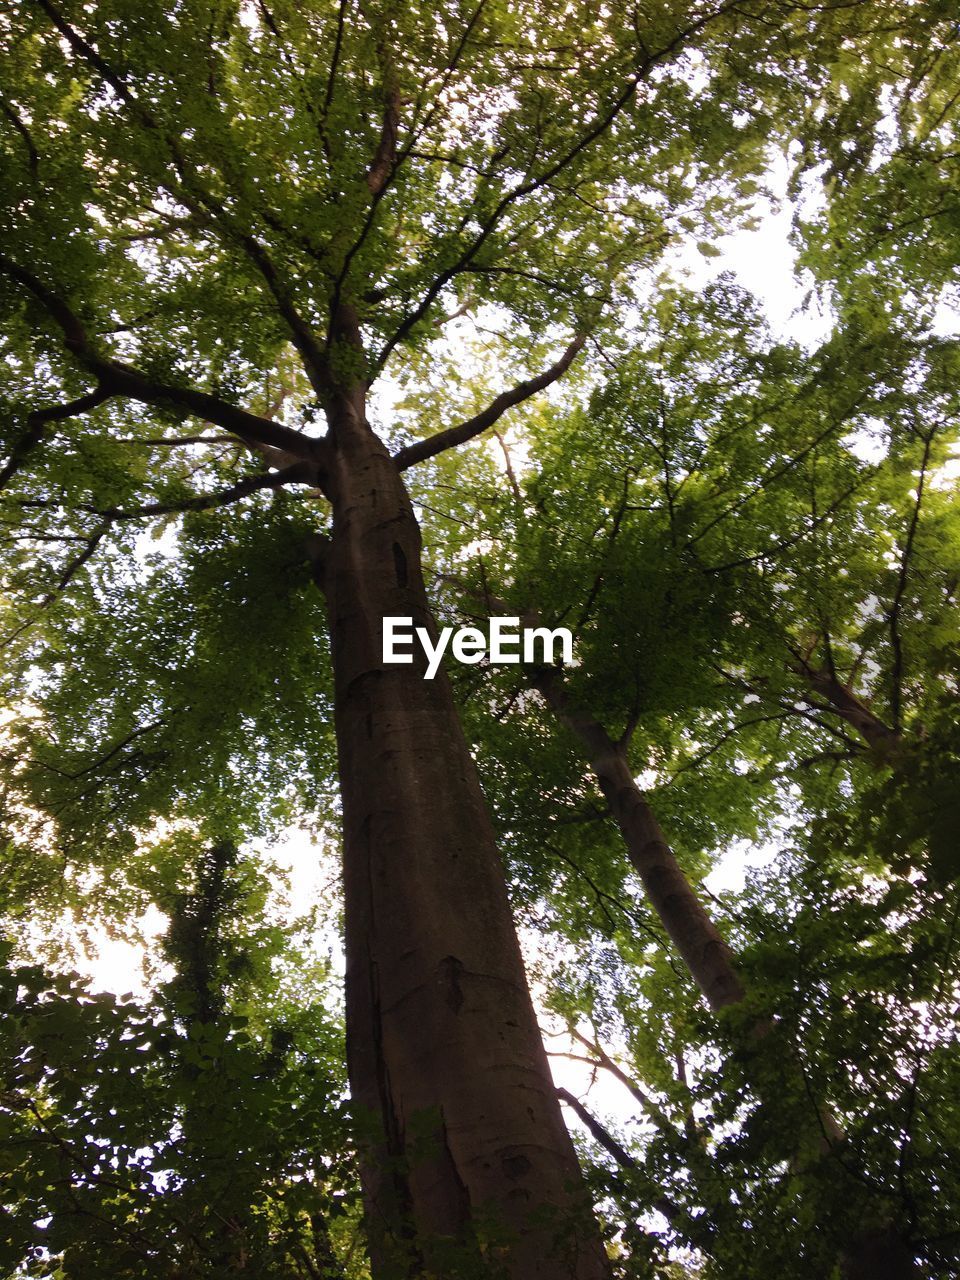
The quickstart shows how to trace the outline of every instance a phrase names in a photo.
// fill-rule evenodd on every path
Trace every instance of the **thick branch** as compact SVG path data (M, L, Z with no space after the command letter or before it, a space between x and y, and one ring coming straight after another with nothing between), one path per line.
M178 503L154 503L127 510L115 508L99 509L96 513L111 521L123 521L159 515L176 514L213 509L232 504L258 491L278 488L289 483L312 483L313 477L312 469L306 462L299 462L280 471L260 474L244 478L232 486L217 493L198 496Z
M511 408L527 400L559 379L567 370L586 341L586 334L577 334L558 361L538 376L524 381L496 397L489 406L478 414L462 423L399 450L393 457L398 467L402 470L470 440L490 427Z
M0 252L0 269L39 301L63 332L65 347L98 378L101 388L106 394L126 397L146 403L174 405L228 430L246 443L279 449L300 459L318 460L321 443L277 422L249 412L206 392L155 381L131 366L105 358L95 351L80 320L66 302L49 289L33 274Z
M277 449L303 460L317 459L320 443L290 428L228 403L206 392L153 381L134 368L118 363L104 361L94 358L89 365L100 373L112 393L152 404L172 404L231 432L245 443Z
M303 359L304 366L312 386L322 399L329 392L328 364L325 354L319 345L311 328L298 311L287 288L280 281L270 257L254 235L240 235L239 240L247 255L260 272L277 306L278 311L288 326L293 344ZM211 198L204 197L206 205L216 208L220 220L230 229L222 206L215 206Z
M827 670L819 670L801 659L793 669L806 679L812 689L828 701L831 705L860 735L869 746L879 752L887 751L901 739L899 731L889 726L853 693L851 689ZM820 707L819 703L813 700L812 705Z

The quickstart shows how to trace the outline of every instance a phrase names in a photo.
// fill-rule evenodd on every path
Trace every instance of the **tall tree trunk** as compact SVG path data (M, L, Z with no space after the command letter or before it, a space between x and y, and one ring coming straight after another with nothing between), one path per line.
M607 1265L559 1105L529 994L493 832L446 677L423 680L424 663L383 666L382 619L389 615L407 616L435 631L421 577L419 528L398 469L367 423L358 391L330 411L332 452L325 484L333 507L333 531L321 574L330 616L335 680L336 727L343 803L348 1066L353 1100L370 1127L362 1173L374 1277L500 1275L515 1280L601 1280Z
M688 881L630 769L625 748L610 737L603 725L570 698L559 670L539 670L533 683L558 718L574 734L598 781L623 837L630 863L638 873L651 904L712 1010L740 1003L747 995L730 949ZM911 1280L916 1274L912 1253L894 1226L854 1234L840 1263L844 1280ZM817 1123L820 1134L817 1159L806 1173L816 1179L818 1167L846 1142L845 1132L826 1103L817 1107ZM849 718L872 746L899 739L858 703ZM780 1102L765 1089L759 1092L763 1107L776 1111ZM771 1025L763 1020L754 1023L750 1035L760 1042ZM850 708L829 690L831 700L846 713ZM784 1064L784 1080L790 1079L791 1066Z
M716 1010L743 1000L745 992L731 951L690 884L629 767L625 747L614 741L598 721L574 704L565 690L560 672L545 669L537 674L535 685L558 718L574 733L597 779L624 840L629 861L640 878L651 905L711 1008Z

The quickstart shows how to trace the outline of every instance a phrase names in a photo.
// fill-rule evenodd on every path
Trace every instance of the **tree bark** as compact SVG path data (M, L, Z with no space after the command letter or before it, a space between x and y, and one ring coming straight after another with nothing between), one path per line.
M677 949L710 1007L715 1010L740 1002L746 993L735 966L733 954L691 886L631 771L624 747L611 738L602 725L570 700L558 671L544 670L538 673L534 683L555 714L578 738L609 805L610 811L622 834L630 862L640 878L651 905Z
M890 756L903 739L901 733L884 722L844 684L837 677L826 670L819 670L803 662L794 667L798 674L802 675L813 689L828 701L836 712L856 730L872 750L883 756Z
M352 1096L364 1134L363 1176L367 1226L375 1280L436 1274L451 1278L498 1275L515 1280L600 1280L609 1270L558 1103L527 985L497 849L474 766L444 673L426 682L422 654L410 666L382 664L382 619L388 615L409 616L435 633L421 574L419 529L398 468L365 420L362 394L354 392L329 411L332 444L325 484L333 509L333 531L319 576L328 601L335 677L335 713L343 809L348 1064Z

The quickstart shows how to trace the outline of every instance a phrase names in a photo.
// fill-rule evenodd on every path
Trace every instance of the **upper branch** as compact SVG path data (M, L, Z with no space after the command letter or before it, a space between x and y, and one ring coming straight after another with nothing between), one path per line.
M900 623L903 599L907 584L916 534L919 524L924 497L924 490L928 472L936 426L923 438L924 445L916 492L916 497L901 557L895 594L887 615L893 652L893 669L891 675L891 708L893 727L897 732L901 729L902 688L904 664L903 646Z
M379 149L366 178L372 197L359 233L345 254L334 288L330 314L335 317L339 309L342 295L353 260L360 251L375 224L380 203L387 191L398 169L413 152L419 138L435 117L444 92L460 60L475 25L479 20L487 0L479 0L479 4L467 23L456 46L454 53L445 70L432 107L419 127L411 130L410 137L402 151L398 151L399 113L399 91L394 78L393 86L397 94L392 104L390 90L385 95L385 113ZM325 118L332 101L334 79L342 36L345 0L341 0L337 38L324 111ZM382 153L388 161L381 169L377 165L377 159ZM396 110L396 119L391 121L390 110ZM377 367L383 366L385 355Z
M223 235L237 243L258 270L291 334L292 340L304 361L304 365L314 389L322 397L327 389L325 357L309 325L298 312L289 289L280 278L267 252L254 235L234 226L222 203L198 183L196 167L183 152L179 139L163 126L123 77L76 28L69 23L50 0L37 0L76 56L92 68L109 85L144 128L162 140L179 177L179 188L170 192L196 215L206 215ZM263 211L264 219L276 228L277 224ZM307 243L307 251L315 257L314 249Z
M310 326L297 310L289 290L280 280L268 253L253 235L240 235L240 242L251 262L256 266L276 304L279 313L287 325L294 345L304 361L304 366L313 388L322 399L329 389L327 361ZM212 207L214 203L209 197L205 202Z
M400 99L399 89L395 83L385 85L384 111L380 138L371 164L366 175L366 183L373 195L378 196L384 191L396 162Z
M496 397L486 409L462 423L400 449L393 457L398 467L402 470L473 438L492 426L506 411L530 398L556 381L565 373L586 341L586 334L577 334L556 363L534 378L526 380Z
M574 1112L596 1141L614 1160L621 1170L628 1174L637 1169L638 1162L609 1131L592 1114L577 1097L564 1087L559 1087L556 1092L559 1099ZM693 1244L708 1247L713 1229L664 1195L658 1195L651 1206L662 1214L668 1221L673 1229L679 1231Z
M40 156L33 141L31 133L15 109L4 99L0 98L0 110L21 137L28 154L30 170L35 179L38 173L40 164Z
M505 191L472 240L455 261L436 275L412 310L408 312L376 357L375 366L377 372L384 367L393 351L404 340L427 313L440 293L455 276L467 270L510 208L519 201L547 186L609 132L633 100L640 87L658 66L682 50L688 40L735 7L737 0L726 1L677 31L676 35L656 52L644 51L644 55L615 98L567 148L541 171L523 180Z
M671 1136L676 1136L676 1129L668 1117L652 1097L639 1088L635 1081L608 1055L600 1044L590 1040L574 1027L569 1027L569 1034L593 1054L596 1060L594 1065L602 1066L626 1087L647 1115L662 1132Z

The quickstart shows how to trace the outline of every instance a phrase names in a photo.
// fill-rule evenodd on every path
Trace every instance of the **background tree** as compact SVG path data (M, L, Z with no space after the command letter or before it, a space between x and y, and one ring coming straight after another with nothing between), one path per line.
M221 843L193 858L195 884L172 901L159 894L171 916L161 949L171 971L148 1002L91 993L76 974L54 974L38 965L10 964L3 973L5 1081L2 1099L3 1263L6 1275L216 1277L248 1273L281 1278L355 1276L350 1261L350 1226L357 1232L355 1174L349 1163L340 1030L325 1006L331 998L325 978L261 913L266 877L228 843ZM188 850L182 837L164 852L178 873ZM297 972L293 985L280 978L287 965ZM339 1236L339 1258L330 1237Z
M943 1228L930 1184L909 1185L919 1063L951 1040L954 943L957 757L939 707L953 696L957 659L951 592L956 495L942 473L953 437L956 341L889 332L883 345L839 333L815 354L771 341L744 294L723 281L700 296L664 296L585 411L540 413L522 436L528 460L505 495L491 456L486 486L444 484L444 521L462 520L462 552L441 575L469 612L517 613L576 626L578 665L570 670L466 668L457 680L486 753L486 775L527 902L564 937L596 951L596 970L562 969L555 1001L583 1039L583 1019L637 1050L631 1075L654 1149L667 1151L685 1190L668 1204L674 1232L742 1275L802 1263L819 1275L842 1255L846 1274L912 1274L914 1252L938 1259ZM754 888L726 905L712 902L696 882L734 840L763 839L789 849ZM758 1216L784 1225L743 1253L744 1207L756 1194L730 1181L729 1154L743 1140L752 1179L764 1163L770 1180ZM605 1149L641 1186L648 1207L662 1207L674 1175L659 1178L619 1140ZM732 1014L714 1025L695 1014L659 950L662 929L707 1004ZM705 1159L687 1130L696 1098L709 1098L717 1160ZM672 1064L692 1055L723 1081L677 1091ZM864 1085L855 1104L834 1077L839 1060L878 1089ZM592 1032L584 1043L596 1066L628 1083ZM930 1078L924 1113L940 1111L940 1082ZM581 484L571 491L558 483L575 458ZM844 1048L821 1049L832 1016ZM659 1044L637 1022L665 1018ZM823 990L842 971L840 1006ZM887 1127L881 1174L874 1139ZM912 907L894 924L893 902ZM785 1203L770 1193L788 1179Z

